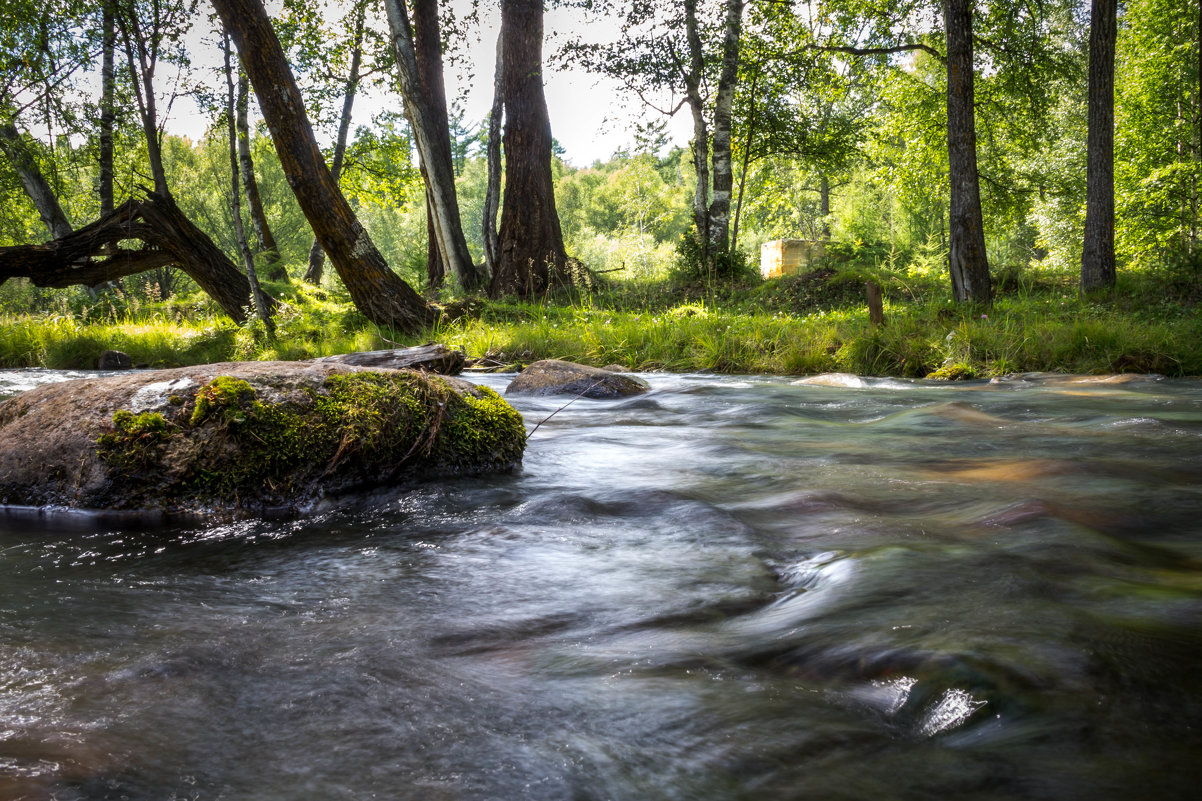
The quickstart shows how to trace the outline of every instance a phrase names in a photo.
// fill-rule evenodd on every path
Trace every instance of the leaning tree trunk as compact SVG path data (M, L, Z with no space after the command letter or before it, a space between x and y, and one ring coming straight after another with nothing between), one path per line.
M947 37L947 95L950 202L950 239L949 262L953 292L956 302L991 302L991 291L981 206L976 152L972 20L973 0L945 0L945 21Z
M250 137L248 115L248 83L244 75L240 75L237 84L236 110L235 114L238 166L248 203L252 225L254 229L259 250L263 254L269 279L278 281L287 279L287 273L282 262L278 247L267 220L254 170L254 165L250 147ZM257 281L252 281L252 288L257 285Z
M343 104L339 120L339 125L331 168L331 174L335 182L339 181L346 150L354 103L359 85L365 23L366 3L361 2L358 7L354 32L350 67L344 92ZM310 249L304 281L316 285L321 283L324 270L325 253L319 241L315 237Z
M260 0L211 0L225 26L237 44L277 150L283 170L307 219L359 310L373 323L413 332L426 328L434 319L433 309L407 284L391 270L343 196L318 147L297 84Z
M1114 241L1115 212L1114 207L1114 69L1117 28L1117 0L1092 0L1090 33L1086 211L1081 276L1081 289L1087 291L1113 287L1116 280Z
M10 278L28 278L35 286L60 288L77 285L87 286L172 265L180 267L236 322L245 321L245 307L250 303L250 287L247 279L216 245L183 214L170 196L150 193L146 200L128 200L109 215L58 239L43 244L0 248L0 284ZM141 240L145 245L134 251L125 245L130 240Z
M726 16L724 31L722 66L715 99L713 131L713 196L708 209L710 245L713 253L727 253L730 242L730 217L733 182L731 131L734 92L737 81L742 17L745 0L727 0Z
M12 123L2 123L0 127L0 148L18 175L27 194L33 203L53 240L72 233L72 228L55 195L22 137Z
M483 245L486 267L490 276L495 275L499 269L500 255L500 244L497 226L497 218L500 202L502 168L501 161L501 140L504 111L503 78L503 38L498 34L496 49L494 76L494 94L489 119L487 146L487 184L482 223Z
M445 113L439 114L432 109L432 92L423 82L417 50L415 26L411 25L404 0L385 0L400 86L406 114L412 128L419 156L427 178L440 254L463 288L470 291L479 288L483 280L472 261L463 232L458 205L445 110L445 96L442 101ZM414 4L414 20L431 48L438 39L437 5L430 0ZM438 55L438 74L441 81L441 51Z
M552 178L552 135L542 76L543 0L503 0L501 25L505 122L504 144L506 167L506 180L500 229L501 260L491 282L490 293L494 297L511 293L523 297L531 297L553 286L569 283L566 254L560 224L555 205Z

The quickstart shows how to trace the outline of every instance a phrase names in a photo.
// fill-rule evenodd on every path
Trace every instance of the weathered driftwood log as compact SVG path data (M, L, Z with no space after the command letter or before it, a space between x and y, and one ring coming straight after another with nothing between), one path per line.
M310 510L344 493L379 486L405 486L417 480L509 470L520 464L527 434L521 416L494 392L461 380L408 370L373 370L338 364L254 362L219 364L45 384L0 403L0 506L228 514Z
M424 370L444 375L458 375L463 371L465 356L461 351L449 349L439 343L430 343L423 345L406 348L348 353L308 360L315 363L336 363L375 368Z
M169 197L150 192L145 199L130 199L110 214L61 238L42 244L0 248L0 284L11 278L29 278L36 286L60 288L75 285L89 286L169 265L178 266L215 300L225 313L237 322L243 322L250 299L250 288L246 277L206 234L194 225ZM129 240L141 240L142 248L132 249L121 244Z

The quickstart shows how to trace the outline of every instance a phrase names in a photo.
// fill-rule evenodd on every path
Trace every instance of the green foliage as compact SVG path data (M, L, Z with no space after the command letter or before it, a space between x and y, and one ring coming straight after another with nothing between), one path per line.
M686 234L677 242L676 259L670 274L672 280L681 284L745 283L758 280L759 276L758 267L749 260L745 252L738 249L706 253L693 234Z
M1157 266L1186 254L1197 253L1202 199L1202 100L1199 96L1199 22L1196 4L1162 0L1133 0L1127 4L1126 24L1121 25L1116 63L1115 122L1116 252L1140 267Z

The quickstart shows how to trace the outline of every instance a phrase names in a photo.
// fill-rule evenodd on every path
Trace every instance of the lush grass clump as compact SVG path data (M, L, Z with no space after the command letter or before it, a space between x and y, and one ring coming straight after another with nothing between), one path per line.
M1150 372L1173 376L1202 375L1202 292L1198 275L1123 273L1115 291L1083 298L1072 275L1033 271L1009 273L998 284L998 297L988 309L952 304L939 261L914 258L903 264L893 255L836 247L825 262L805 274L767 281L741 274L720 280L705 275L608 282L590 291L575 290L534 302L474 300L452 304L433 331L405 337L369 324L336 288L316 289L287 284L270 287L281 302L276 318L277 336L269 339L260 322L237 326L216 314L201 298L188 297L117 310L105 299L35 315L0 315L0 367L92 368L103 349L129 352L136 365L169 366L229 360L296 359L437 341L493 363L516 366L543 358L558 358L601 366L615 362L636 370L701 371L795 375L839 371L859 374L958 379L1034 371L1085 373ZM886 324L878 327L868 321L864 284L869 279L884 287Z

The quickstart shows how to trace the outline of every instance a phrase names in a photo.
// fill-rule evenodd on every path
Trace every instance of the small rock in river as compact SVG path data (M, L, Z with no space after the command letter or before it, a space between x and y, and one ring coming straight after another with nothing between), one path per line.
M611 399L632 396L647 392L650 388L645 381L635 376L619 374L598 368L557 360L541 360L530 365L513 380L506 389L506 395L570 395L598 399Z
M98 370L126 370L133 368L133 363L131 357L127 354L123 352L114 350L105 350L98 359Z

